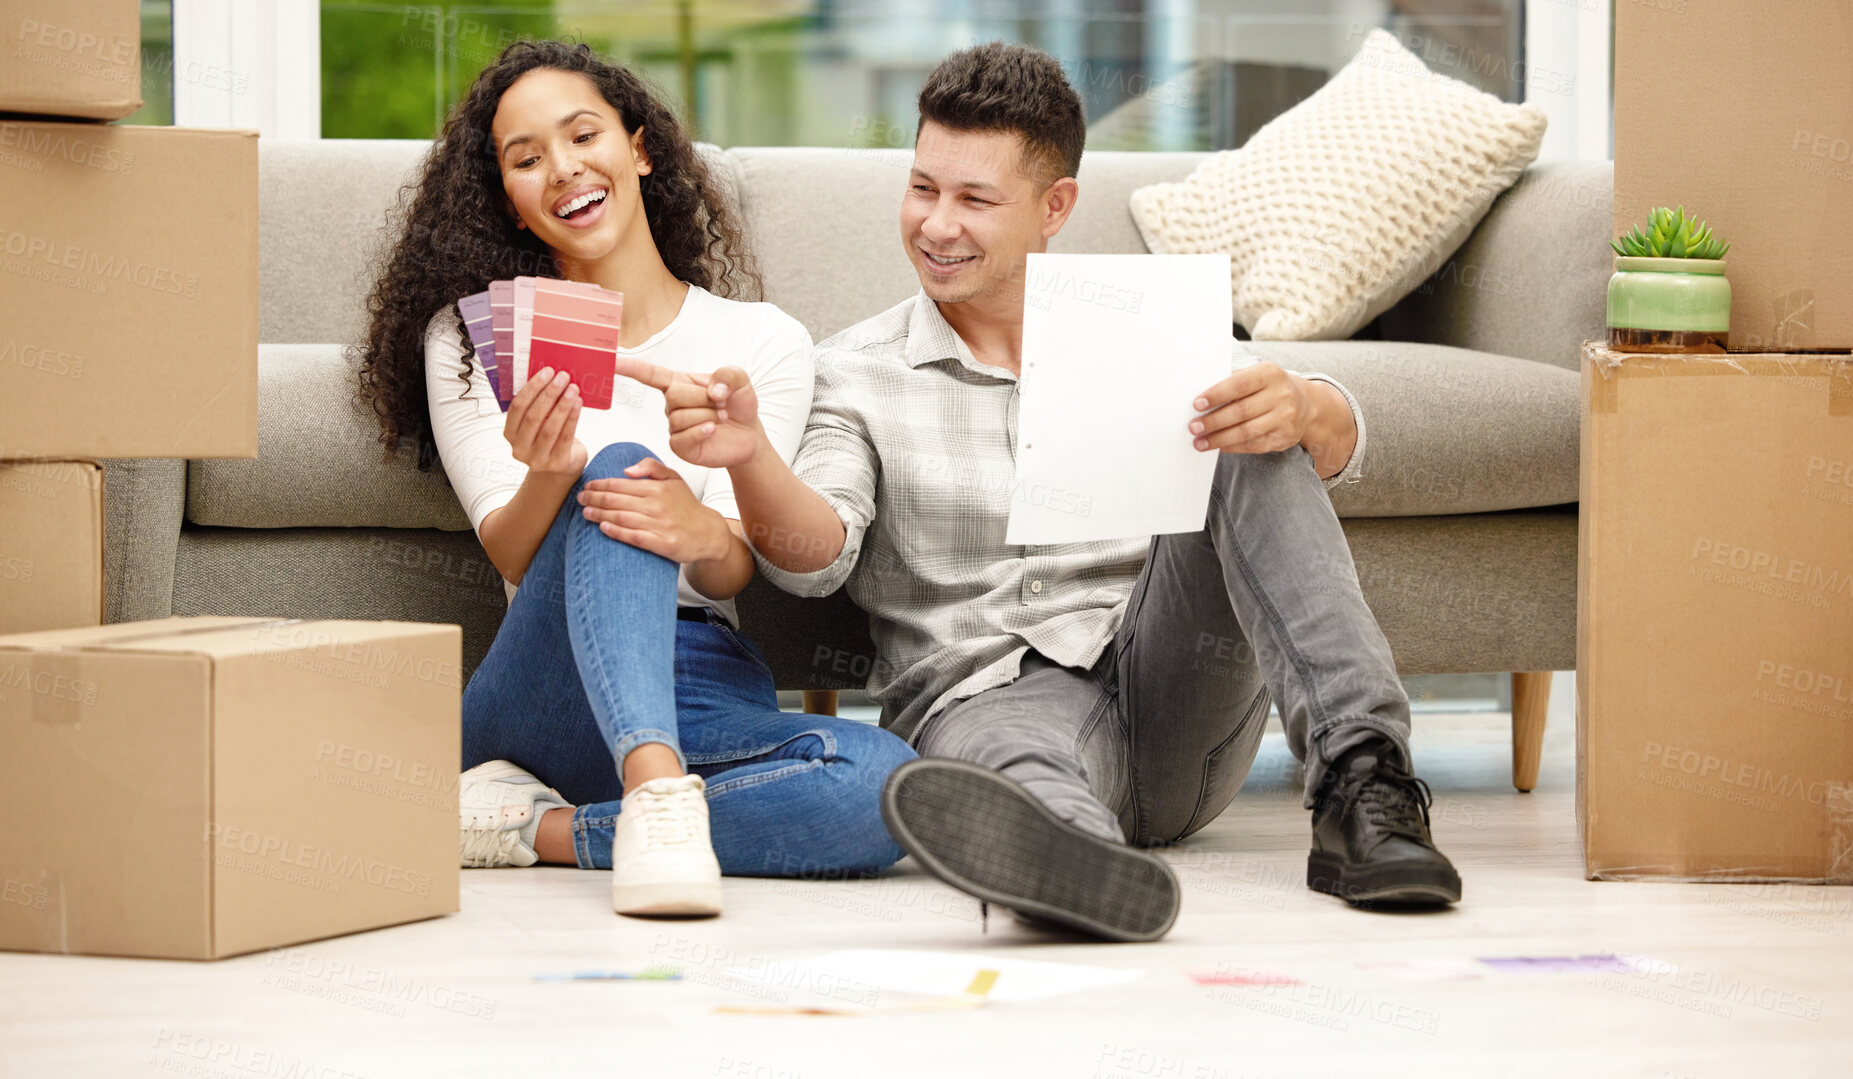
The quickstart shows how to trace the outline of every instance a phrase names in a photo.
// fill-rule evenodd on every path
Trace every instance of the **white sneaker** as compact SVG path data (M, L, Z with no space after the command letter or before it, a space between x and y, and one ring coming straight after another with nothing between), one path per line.
M624 795L613 841L613 908L619 914L709 916L721 914L720 868L712 847L704 781L696 775L651 780Z
M527 826L550 808L570 806L559 794L516 765L506 760L489 761L462 773L459 786L461 866L466 868L527 867L540 861L532 845L533 830Z

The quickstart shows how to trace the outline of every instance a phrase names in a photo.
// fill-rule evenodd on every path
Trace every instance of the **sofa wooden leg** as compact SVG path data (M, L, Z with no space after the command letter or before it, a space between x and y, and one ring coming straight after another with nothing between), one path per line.
M805 712L811 714L833 716L837 715L838 695L836 690L803 690L802 695L802 706Z
M1542 744L1549 701L1552 672L1546 671L1512 672L1512 773L1514 786L1521 792L1529 792L1535 787L1541 762Z

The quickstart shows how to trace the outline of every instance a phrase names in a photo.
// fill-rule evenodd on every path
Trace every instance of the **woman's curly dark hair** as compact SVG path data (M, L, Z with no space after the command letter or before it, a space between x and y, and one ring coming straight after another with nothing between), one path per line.
M756 297L761 286L736 217L675 116L642 80L625 68L602 61L587 44L522 40L509 45L477 78L466 96L452 111L425 160L420 177L404 185L385 229L397 239L375 262L375 276L367 301L369 324L364 345L349 347L349 358L358 363L358 401L378 417L387 460L415 441L419 471L429 471L439 458L430 424L424 368L425 334L432 316L459 298L485 290L489 282L521 275L561 276L550 247L516 225L505 209L503 186L491 128L502 95L522 74L543 67L586 75L616 111L628 134L644 128L643 148L653 169L640 179L644 213L663 264L676 278L722 295ZM475 354L460 320L456 331L467 359ZM467 362L459 393L468 387Z

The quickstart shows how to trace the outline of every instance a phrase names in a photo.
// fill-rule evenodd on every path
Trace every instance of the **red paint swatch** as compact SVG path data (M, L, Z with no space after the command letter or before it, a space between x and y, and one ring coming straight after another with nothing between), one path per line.
M583 404L588 408L609 409L615 381L615 357L621 325L622 295L591 284L543 278L535 281L532 332L527 368L530 373L549 367L567 372L572 382L578 386Z

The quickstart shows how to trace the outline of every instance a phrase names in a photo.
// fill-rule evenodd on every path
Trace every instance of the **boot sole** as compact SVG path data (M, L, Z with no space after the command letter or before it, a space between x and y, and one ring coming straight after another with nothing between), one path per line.
M1335 896L1357 906L1382 904L1443 905L1458 903L1461 896L1461 884L1458 873L1450 869L1443 874L1430 867L1396 865L1370 868L1350 867L1337 855L1315 851L1308 855L1307 886L1315 891Z
M669 882L642 884L613 884L613 908L615 913L631 916L709 917L721 915L721 885L717 882Z
M1179 908L1179 885L1171 868L1154 855L1092 836L1059 819L1018 784L990 770L963 761L922 758L902 765L888 779L881 801L882 816L893 838L934 877L976 898L1106 940L1129 942L1155 941L1171 929Z

